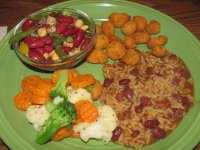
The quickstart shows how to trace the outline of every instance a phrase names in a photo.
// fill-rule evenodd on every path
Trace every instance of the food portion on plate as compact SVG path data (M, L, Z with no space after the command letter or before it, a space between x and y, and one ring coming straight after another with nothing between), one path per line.
M108 16L108 20L104 21L100 24L96 24L96 40L93 49L86 59L88 63L97 64L102 64L102 71L105 79L103 85L92 74L81 74L77 71L73 69L63 70L56 70L53 74L51 78L42 78L36 75L31 75L22 79L22 90L15 96L14 100L15 106L21 110L25 110L27 120L31 123L38 133L36 143L43 144L51 140L58 141L67 137L72 137L81 138L85 143L90 139L97 139L107 143L112 140L115 143L129 147L136 148L140 148L149 145L167 137L179 124L184 116L194 104L194 85L193 80L188 69L182 60L177 56L168 51L164 46L169 41L166 35L158 35L161 30L161 24L155 20L148 22L146 18L142 16L131 16L127 13L113 12ZM68 35L66 29L56 27L55 32L50 35L63 36ZM66 26L80 27L76 31L76 36L81 27L85 26L81 20L73 19L74 23ZM42 38L43 30L49 34L45 25L37 30L37 37ZM47 17L59 22L58 26L63 23L58 21L60 16L56 13L52 13ZM24 38L20 45L21 49L28 39L34 38L29 36ZM140 51L138 46L142 44L147 46L146 52ZM117 33L119 30L124 36L123 40ZM74 46L73 38L69 36L66 40L70 39ZM93 101L100 100L101 104L98 105ZM79 43L80 50L82 46L81 41ZM55 43L49 43L52 47ZM63 49L71 46L67 45Z
M25 115L28 122L32 124L34 128L37 132L36 142L39 144L44 144L51 140L58 141L64 138L70 137L79 138L86 142L91 138L101 140L106 143L110 142L114 130L118 124L118 120L116 115L112 108L108 105L98 106L93 103L100 97L102 93L102 85L93 75L89 74L81 74L75 70L71 69L69 70L58 70L54 72L51 78L42 78L36 75L32 75L25 77L22 81L22 90L15 96L14 101L15 105L18 109L26 111Z

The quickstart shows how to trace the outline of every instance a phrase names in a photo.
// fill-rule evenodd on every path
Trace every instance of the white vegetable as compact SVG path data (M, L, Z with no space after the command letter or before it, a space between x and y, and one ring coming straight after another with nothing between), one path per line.
M56 22L56 18L49 16L48 16L47 20L47 24L51 26L55 26L57 21Z
M106 105L98 107L99 115L98 120L92 123L81 123L77 125L73 128L76 133L80 132L80 136L82 140L86 142L91 138L102 140L104 143L108 143L111 139L112 138L112 134L113 130L117 127L118 121L116 114L112 108Z
M58 96L54 98L53 102L55 105L59 104L59 103L64 101L64 98L63 98L59 96Z
M28 107L26 113L26 117L28 121L32 124L33 124L34 128L38 131L45 123L45 122L48 118L50 114L47 110L45 105L42 106L38 105L32 105Z
M68 88L67 93L68 91L68 99L72 104L73 102L73 104L77 102L77 101L84 100L92 101L91 95L86 89L80 88L76 90Z

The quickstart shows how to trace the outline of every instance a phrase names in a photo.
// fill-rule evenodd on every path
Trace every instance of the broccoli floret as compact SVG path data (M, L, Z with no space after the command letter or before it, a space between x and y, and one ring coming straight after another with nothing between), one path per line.
M50 115L45 123L45 124L41 130L40 131L36 140L37 143L40 144L44 144L50 140L51 140L52 136L54 136L58 130L62 127L67 126L65 127L70 128L72 124L75 120L77 117L76 110L74 104L73 104L68 101L64 100L58 104L56 108Z
M51 92L51 98L53 99L57 97L58 96L62 98L67 99L66 85L67 81L67 70L61 70L59 74L58 79L55 86L54 87Z

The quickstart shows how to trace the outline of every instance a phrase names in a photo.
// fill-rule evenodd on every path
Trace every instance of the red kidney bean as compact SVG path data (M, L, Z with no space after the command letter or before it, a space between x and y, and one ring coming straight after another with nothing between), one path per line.
M153 129L159 125L159 121L157 119L154 119L150 120L146 120L143 124L145 128Z
M66 37L76 33L78 29L79 28L73 27L65 29L65 31L63 31L63 35Z
M148 75L152 75L153 73L153 67L147 67L146 70L146 74Z
M44 36L45 44L52 44L53 42L53 38L50 36L46 36L45 38Z
M104 85L103 83L104 87L109 87L110 85L113 81L112 79L106 78L104 80Z
M172 108L173 113L172 118L175 122L181 120L184 114L184 110L182 109L176 108Z
M187 79L190 78L190 75L189 71L184 68L181 68L179 72L180 72L181 76Z
M46 43L44 39L45 38L40 38L36 39L36 40L29 43L28 44L29 48L36 48L43 47Z
M69 53L72 49L72 47L66 46L67 47L63 47L63 49L65 53Z
M171 54L171 56L170 54L168 58L171 60L175 60L176 61L177 60L177 56L173 54Z
M61 33L64 31L65 31L65 29L72 23L68 22L61 22L57 24L56 29L56 33L60 34Z
M85 40L81 43L80 50L81 50L85 49L89 44L91 41L91 39L89 38L88 38L84 39Z
M43 55L36 51L32 50L31 49L28 53L28 56L31 58L39 60L45 60L45 57Z
M179 85L180 81L180 79L179 78L175 76L176 77L173 77L172 81L172 85Z
M151 106L152 104L150 98L146 96L142 96L141 98L140 96L140 105L144 107L147 106Z
M30 50L33 51L40 53L42 56L45 52L45 50L42 46L42 48L38 48L32 49Z
M119 126L117 127L116 128L113 132L112 139L113 141L117 141L122 133L123 131L123 129Z
M39 39L37 37L33 36L27 36L26 38L25 36L24 42L28 44L36 40L37 39Z
M155 139L161 139L167 136L167 134L165 130L159 127L157 127L153 129L152 132L153 135Z
M191 100L190 102L187 96L183 96L185 97L182 97L181 102L183 106L187 109L191 107L192 105Z
M158 101L156 102L158 106L159 106L163 108L167 108L171 107L171 103L170 102L167 98L162 99L164 100Z
M173 93L172 96L174 98L178 101L177 102L181 103L182 95L179 93Z
M57 18L58 22L68 22L73 23L75 20L75 18L71 16L58 16Z
M116 64L118 67L124 68L126 65L124 62L120 62Z
M56 12L52 12L48 15L52 17L56 17L57 15L57 13Z
M187 82L184 83L184 88L187 89L193 90L193 85L191 83Z
M133 90L127 86L126 86L123 91L124 97L129 100L131 100L134 94Z
M74 47L78 47L81 43L85 37L85 31L81 30L83 29L78 29L75 36L73 40L73 45Z
M137 113L141 113L143 109L143 106L139 105L137 106L135 106L135 112Z
M34 27L35 25L35 23L33 19L29 18L23 23L22 28L22 30L25 31L29 29Z
M122 79L119 81L119 85L125 85L129 84L130 80L131 79Z
M138 130L133 130L132 132L132 136L133 138L137 137L140 133L140 131Z
M118 102L122 102L124 99L124 97L123 92L118 92L120 93L117 93L115 97Z
M45 45L44 48L45 52L49 53L50 52L53 50L53 46L51 45Z
M130 71L130 74L137 77L138 76L140 75L139 70L139 69L135 67L134 69Z

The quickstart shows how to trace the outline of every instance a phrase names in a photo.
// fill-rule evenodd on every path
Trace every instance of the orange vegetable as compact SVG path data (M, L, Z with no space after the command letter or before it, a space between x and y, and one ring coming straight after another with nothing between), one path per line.
M73 69L68 69L68 84L71 84L73 78L74 78L80 75L79 72Z
M45 96L32 95L32 98L31 99L32 103L40 105L45 104L49 99L50 101L50 95L45 97Z
M72 79L71 84L72 88L76 89L80 88L84 88L90 85L94 84L95 80L93 76L94 75L88 74L84 74L86 75L80 75L73 78Z
M52 76L51 79L52 77L52 82L55 83L56 83L60 72L60 70L55 70L57 71L54 71Z
M74 131L70 137L75 138L80 138L80 133L76 133Z
M73 133L73 128L67 129L66 127L62 127L62 128L58 130L56 134L52 137L52 140L57 141L61 140L67 137L70 137Z
M41 78L39 76L35 75L31 75L26 77L22 80L22 89L25 91L32 91L33 88L36 84Z
M85 122L92 122L96 120L98 116L98 110L95 104L91 103L87 103L83 104L81 108L79 114L80 112L80 115L81 119Z
M14 103L17 108L21 110L25 110L29 107L28 106L32 105L32 101L31 100L32 96L30 92L24 91L20 91L14 98Z

